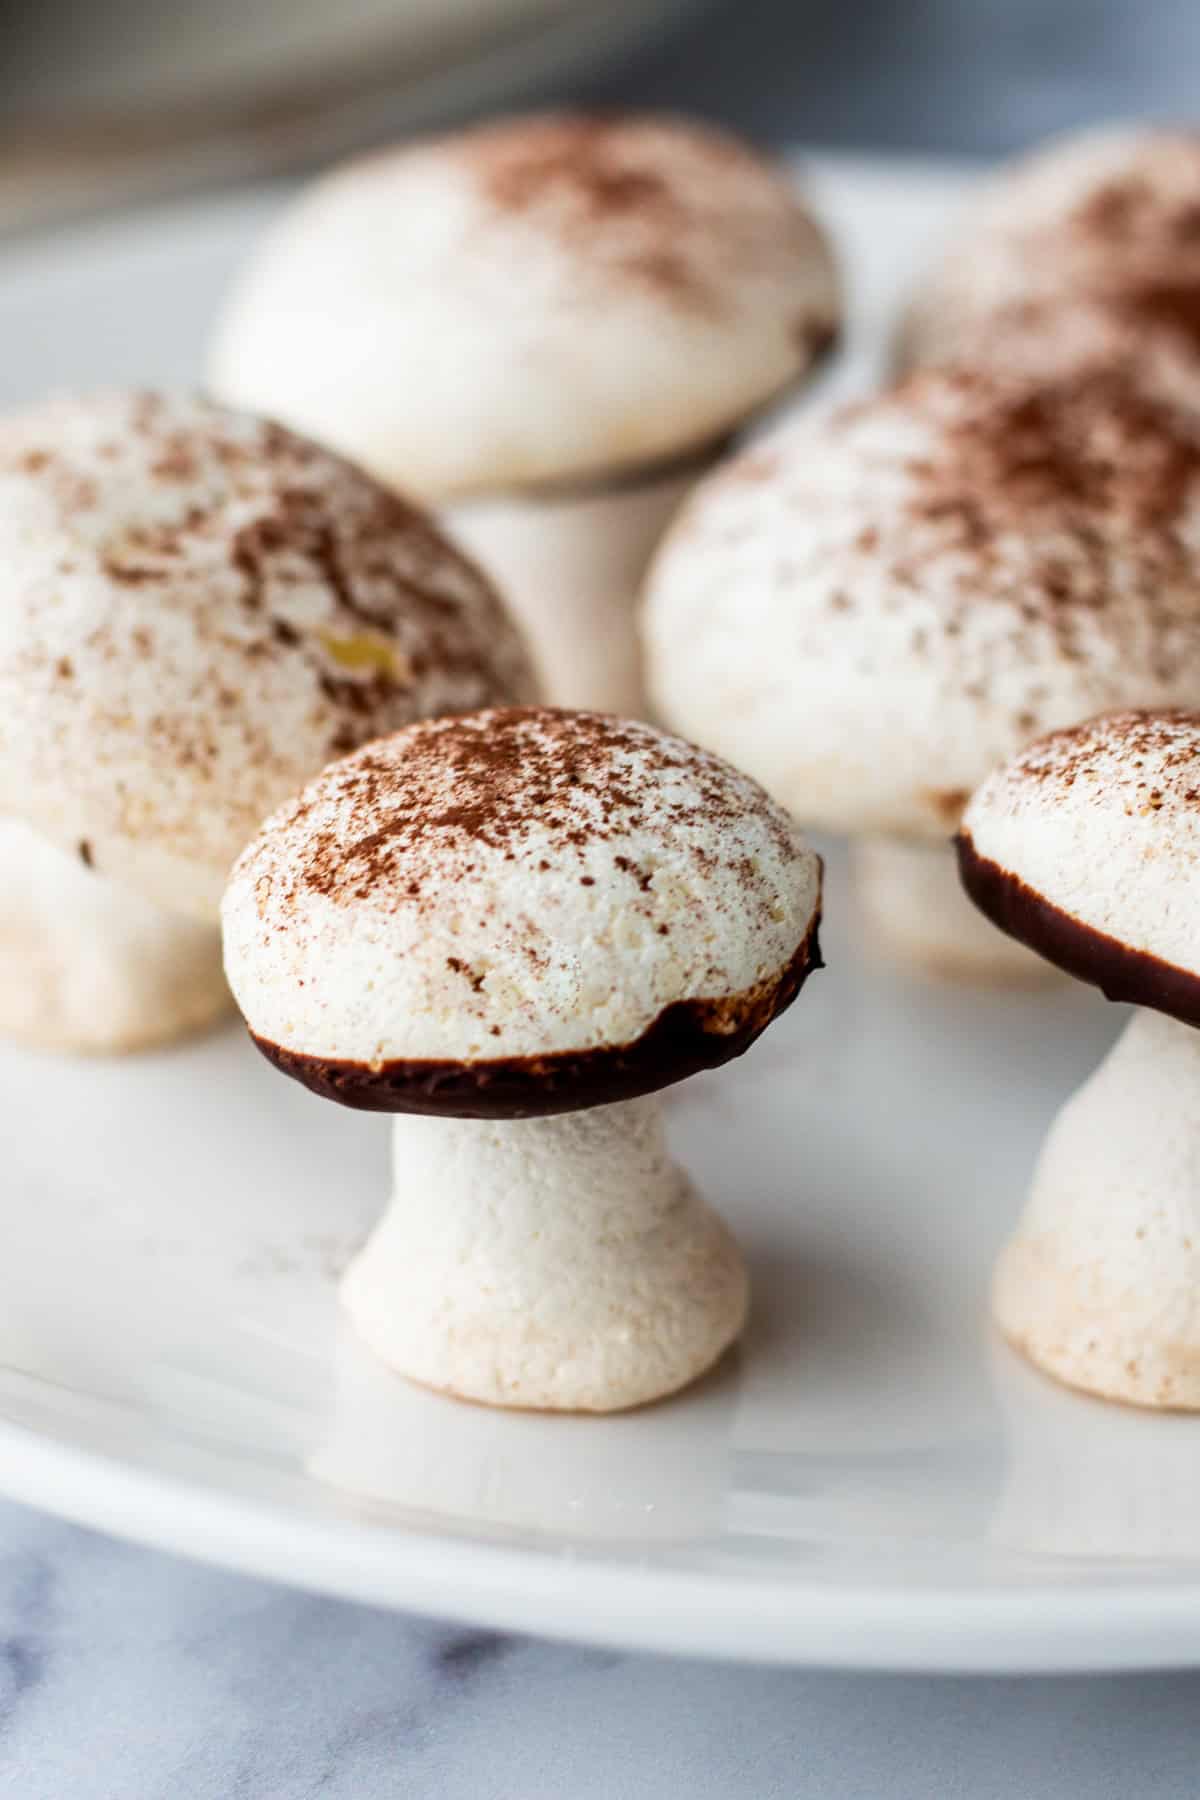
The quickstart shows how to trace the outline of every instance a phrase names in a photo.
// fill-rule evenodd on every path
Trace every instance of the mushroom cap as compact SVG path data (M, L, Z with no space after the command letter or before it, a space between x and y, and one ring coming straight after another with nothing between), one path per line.
M734 138L706 126L663 117L554 114L514 118L374 155L333 172L308 191L269 234L238 285L218 331L211 364L214 388L226 397L285 419L358 457L378 474L434 498L610 475L690 453L720 438L800 376L834 337L840 313L836 277L827 243L786 174Z
M1074 976L1101 987L1109 998L1148 1007L1192 1025L1200 1024L1200 712L1116 712L1044 737L987 779L966 809L958 842L960 872L969 896L998 926Z
M901 367L953 363L1015 379L1056 382L1093 371L1107 371L1123 377L1145 395L1200 416L1200 284L1191 300L1195 317L1189 317L1184 296L1161 297L1154 312L1148 303L1139 308L1108 298L1035 298L1013 302L991 313L965 314L944 324L934 343L903 335L899 360Z
M938 359L981 335L980 326L997 313L1028 301L1104 301L1143 332L1163 327L1191 341L1193 355L1200 354L1200 132L1123 128L1088 133L1049 144L1003 171L975 202L968 224L917 297L911 312L906 348L914 361Z
M214 919L228 869L265 814L329 759L417 717L531 696L532 680L522 643L487 581L419 511L348 464L276 425L196 399L115 392L53 402L0 423L0 564L7 599L0 609L0 805L69 850L85 841L100 871L172 909Z
M1039 384L959 369L921 371L888 392L752 450L697 488L661 548L651 571L642 621L651 695L666 723L742 765L805 822L843 831L945 839L983 776L1039 733L1117 705L1186 703L1200 691L1200 444L1187 418L1105 372Z
M708 754L646 725L595 713L519 707L414 725L331 766L271 818L234 867L223 905L226 971L238 1003L260 1048L284 1070L326 1096L370 1110L440 1112L461 1116L536 1116L633 1097L738 1055L793 998L818 957L821 862L787 817L752 781Z

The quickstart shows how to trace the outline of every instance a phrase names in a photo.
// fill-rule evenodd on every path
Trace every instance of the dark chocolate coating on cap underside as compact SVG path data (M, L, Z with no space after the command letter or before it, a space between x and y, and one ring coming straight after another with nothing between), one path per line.
M321 1096L357 1110L467 1118L532 1118L579 1111L652 1093L702 1070L714 1068L742 1054L793 1001L810 973L823 966L818 940L819 912L798 951L772 988L745 1001L743 1015L728 1029L715 1029L714 1018L737 1013L740 1001L680 1001L668 1006L636 1041L620 1046L481 1061L395 1061L378 1066L311 1056L279 1046L250 1033L257 1048L275 1067Z
M976 851L968 833L962 831L955 840L961 882L970 899L999 928L1075 978L1098 987L1108 1000L1153 1009L1188 1025L1200 1027L1200 977L1091 927L1053 904L1006 869Z

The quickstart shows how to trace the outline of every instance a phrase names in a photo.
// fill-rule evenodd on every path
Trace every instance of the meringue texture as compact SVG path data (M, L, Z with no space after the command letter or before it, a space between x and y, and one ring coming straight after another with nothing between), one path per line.
M1111 706L1184 704L1200 689L1200 441L1179 415L1102 374L1041 385L967 371L930 371L740 457L697 489L653 562L642 620L651 698L666 723L743 766L807 823L843 832L946 840L979 781L1038 734Z
M965 357L998 365L1012 356L1020 363L1057 353L1060 368L1109 359L1177 376L1189 405L1200 399L1200 209L1200 133L1127 127L1091 132L1049 143L1005 169L985 189L943 259L916 297L905 330L904 352L910 363Z
M282 216L245 271L219 324L210 364L214 390L232 401L268 412L355 456L383 478L438 501L635 470L715 441L803 374L835 334L841 306L828 245L787 175L737 140L707 126L651 116L594 117L565 113L513 118L379 153L327 175Z
M1041 740L987 780L966 810L959 848L966 889L995 922L1066 970L1139 1008L1108 1058L1056 1118L1040 1157L1024 1216L997 1264L992 1306L1003 1333L1038 1365L1072 1386L1155 1407L1200 1408L1200 1049L1200 1018L1200 714L1124 712L1096 719Z
M397 1118L394 1134L393 1204L342 1279L342 1302L359 1335L381 1360L427 1386L491 1405L589 1412L615 1411L669 1395L704 1372L740 1333L747 1311L749 1280L732 1235L667 1153L660 1109L653 1099L640 1099L545 1120Z
M536 664L540 697L554 704L640 717L647 713L636 613L644 572L658 541L702 469L690 462L681 468L640 481L573 492L509 494L465 500L444 510L442 515L455 540L476 557L500 586L512 615L526 635Z
M297 1056L385 1071L389 1064L454 1062L469 1065L622 1049L644 1036L671 1007L690 1006L712 1062L790 998L816 952L821 864L788 818L753 782L711 756L644 724L549 709L510 709L415 725L330 767L268 821L234 867L223 905L226 971L255 1038ZM668 1066L651 1086L676 1078Z
M166 1043L209 1027L231 1011L231 999L223 975L220 936L214 924L176 915L96 874L89 865L90 847L84 840L74 856L60 850L15 817L0 817L0 1032L7 1038L45 1048L92 1054L135 1051Z
M530 696L533 680L522 644L485 578L441 536L428 517L347 464L281 427L195 399L117 392L46 404L0 425L0 561L8 591L0 616L0 805L69 851L86 841L93 868L165 907L212 921L231 862L267 812L328 760L415 717Z
M1200 714L1181 711L1155 713L1133 711L1108 715L1041 739L985 781L965 812L960 847L966 882L999 922L1082 979L1091 979L1114 996L1200 1023Z
M998 1260L992 1290L993 1313L1003 1334L1034 1363L1070 1386L1134 1404L1184 1410L1200 1410L1200 1034L1156 1012L1139 1010L1096 1073L1064 1106L1048 1134L1019 1227Z

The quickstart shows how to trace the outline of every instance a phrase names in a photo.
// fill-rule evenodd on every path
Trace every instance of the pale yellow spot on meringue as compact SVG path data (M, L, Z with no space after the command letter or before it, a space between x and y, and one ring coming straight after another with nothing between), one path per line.
M381 635L361 634L345 637L326 630L317 634L327 654L338 666L352 672L372 671L400 681L408 679L412 673L410 661Z

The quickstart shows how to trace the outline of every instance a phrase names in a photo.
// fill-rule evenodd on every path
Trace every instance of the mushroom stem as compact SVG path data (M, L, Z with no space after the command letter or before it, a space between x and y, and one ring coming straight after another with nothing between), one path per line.
M730 1234L667 1153L658 1100L641 1098L573 1114L514 1121L401 1116L394 1126L394 1200L342 1280L342 1300L357 1332L386 1364L423 1384L493 1405L581 1411L612 1411L666 1396L699 1376L739 1334L746 1313L747 1283L741 1256Z
M1071 1386L1145 1406L1200 1409L1200 1033L1158 1013L1139 1010L1101 1066L1059 1113L1042 1150L1024 1217L998 1262L993 1289L993 1312L1004 1335L1036 1364Z
M46 841L22 821L4 817L0 821L0 1034L41 1047L95 1053L131 1051L174 1039L209 1025L231 1005L223 971L218 928L173 915L111 882L88 866L86 844L75 858Z
M941 978L997 984L1041 984L1061 978L1051 965L1002 932L971 904L961 889L953 849L942 844L881 836L861 838L853 846L851 864L856 906L865 932L874 946L896 962L914 964Z
M648 710L635 617L637 597L649 558L681 499L703 470L693 467L633 484L562 494L511 495L462 501L444 515L455 537L498 583L533 652L545 701L640 718Z

